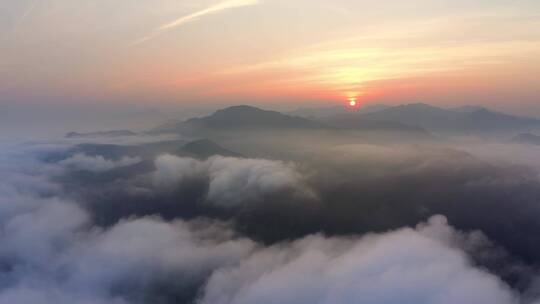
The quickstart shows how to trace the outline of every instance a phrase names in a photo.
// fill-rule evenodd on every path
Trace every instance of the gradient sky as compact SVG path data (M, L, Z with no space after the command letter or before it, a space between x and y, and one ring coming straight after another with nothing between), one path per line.
M482 104L516 113L527 113L540 116L540 0L460 0L444 1L432 0L386 1L340 0L162 0L143 1L122 0L0 0L0 103L37 104L57 103L72 104L95 103L163 105L194 105L208 103L289 103L292 107L315 102L339 103L353 96L365 103L401 103L419 101L441 105Z

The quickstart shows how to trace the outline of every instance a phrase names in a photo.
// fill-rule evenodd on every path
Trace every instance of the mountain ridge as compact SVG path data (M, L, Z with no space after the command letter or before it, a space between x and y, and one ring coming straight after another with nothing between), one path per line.
M383 122L393 122L411 126L417 126L433 132L443 132L475 134L489 133L496 131L522 131L532 127L540 127L540 120L534 118L515 116L490 110L486 108L473 106L469 106L462 108L446 109L422 103L414 103L412 104L400 105L379 111L365 114L361 113L351 114L348 119L367 120Z

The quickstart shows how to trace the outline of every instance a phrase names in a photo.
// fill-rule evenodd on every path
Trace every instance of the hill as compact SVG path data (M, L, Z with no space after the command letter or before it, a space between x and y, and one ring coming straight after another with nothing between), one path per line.
M180 133L184 131L203 130L207 129L216 130L241 129L258 129L262 128L273 129L319 129L328 128L324 124L314 121L299 117L287 115L276 111L263 110L255 107L242 105L243 106L234 106L219 110L208 116L199 118L193 118L182 122L167 124L152 130L153 133Z

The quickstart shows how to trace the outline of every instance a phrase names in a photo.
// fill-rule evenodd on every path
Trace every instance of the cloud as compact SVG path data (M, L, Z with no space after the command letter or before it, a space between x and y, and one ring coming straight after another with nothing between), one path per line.
M143 43L149 40L154 38L158 35L163 32L186 24L197 20L203 17L211 14L215 14L227 10L247 6L251 6L259 4L260 0L228 0L216 4L207 8L177 19L171 22L162 25L155 29L153 33L138 40L134 42L135 45Z
M214 230L228 228L209 222L201 229L187 222L177 221L168 223L156 218L142 218L123 221L108 229L101 230L95 227L76 230L64 225L54 225L62 219L42 213L36 213L46 225L25 222L27 231L39 232L32 235L19 233L1 239L11 255L4 252L0 256L2 263L14 269L12 273L2 273L3 280L7 286L2 286L0 293L0 304L6 298L15 303L21 303L33 294L47 296L43 303L58 303L53 299L64 299L67 304L69 299L75 303L107 303L115 301L119 303L141 303L153 300L165 303L171 303L173 299L192 298L207 276L215 269L233 264L249 254L253 247L253 243L245 239L231 239L225 233ZM40 228L45 228L47 233L40 232ZM226 236L220 240L219 233ZM13 232L9 229L2 232Z
M260 250L236 267L215 272L210 279L200 300L200 304L289 303L420 303L438 304L449 303L505 304L518 303L517 298L509 287L492 274L472 266L463 252L446 243L444 239L458 233L447 225L445 217L433 217L429 222L414 229L407 228L383 234L375 234L356 239L327 238L320 236L311 236L289 244L282 244Z
M516 296L500 279L472 265L463 249L478 244L480 238L474 233L461 233L448 226L444 217L436 217L414 229L407 228L387 233L345 238L310 235L292 242L283 242L267 247L237 234L229 223L205 219L187 220L167 220L154 216L134 217L124 210L123 219L107 227L97 226L85 209L75 202L56 196L57 187L50 188L48 181L35 180L31 184L20 178L10 180L1 188L0 229L0 262L5 268L0 269L0 303L112 303L116 304L193 302L200 294L199 303L347 303L353 301L400 303L408 302L421 303L515 303ZM235 184L222 188L243 195L263 186L278 191L282 186L275 179L292 170L294 166L270 160L247 160L231 158L212 158L206 161L164 156L155 163L164 181L173 180L184 184L194 173L247 182L256 182L245 190Z
M206 278L215 269L235 264L250 253L256 245L250 240L237 237L226 223L200 219L188 222L179 220L165 221L158 217L126 218L109 227L98 227L92 220L88 212L75 202L44 194L38 189L32 192L32 187L39 182L28 183L23 179L9 181L0 188L0 241L3 245L0 249L0 303L145 303L149 302L170 303L192 299Z
M155 170L139 175L130 175L110 181L98 178L111 172L96 172L96 181L86 182L58 179L57 165L40 163L33 152L17 158L0 152L0 244L0 303L191 303L327 303L369 302L378 303L516 303L519 299L528 304L529 294L508 287L523 287L506 277L505 267L522 267L514 256L503 256L487 236L515 251L524 248L534 256L538 211L535 207L538 188L537 174L485 164L465 153L446 149L403 148L361 145L338 147L314 163L295 164L277 160L216 157L203 160L164 155L155 160ZM451 227L444 216L436 216L414 228L400 228L415 224L441 211L463 232ZM530 299L537 299L532 286ZM111 220L105 223L100 221L108 215ZM518 269L520 276L529 269ZM216 207L229 212L215 212ZM306 174L306 165L313 169Z
M540 239L536 233L540 227L536 219L540 214L536 198L540 196L538 170L483 161L487 157L478 153L474 156L460 150L437 146L382 145L368 144L335 146L318 140L317 145L328 147L315 149L306 148L301 151L314 151L295 163L271 160L215 157L203 161L189 158L166 155L157 158L154 169L151 164L143 172L129 171L116 175L96 174L90 181L87 177L69 175L61 180L64 190L63 195L77 202L91 213L91 217L101 225L109 226L126 217L135 216L158 215L168 220L177 219L189 220L201 216L230 221L238 231L254 239L272 243L303 237L309 234L322 232L328 235L360 234L387 230L415 224L434 214L444 214L459 229L479 229L507 252L494 255L473 252L475 261L493 271L515 286L526 288L535 273L526 268L534 265L540 255L540 251L534 244Z
M166 303L189 302L200 296L199 303L333 303L364 302L413 303L515 303L516 294L498 278L474 266L468 258L466 251L483 240L477 233L461 233L449 226L444 217L436 217L414 229L406 228L383 234L372 234L362 237L324 237L320 235L307 235L293 242L281 242L268 247L238 235L231 224L209 219L182 220L178 219L166 220L156 216L137 217L117 205L111 207L123 210L121 220L109 226L98 226L89 213L93 210L67 198L53 182L39 178L41 167L32 165L23 170L19 165L28 162L22 160L18 166L12 163L11 172L18 171L19 177L7 179L0 189L0 241L3 245L0 251L0 262L5 268L0 269L0 303L126 303ZM216 157L204 161L163 155L156 160L155 182L178 185L203 176L219 185L216 200L223 195L227 204L241 203L236 197L228 198L229 192L248 199L261 199L271 192L303 187L304 178L293 164L278 161ZM301 212L294 217L304 219ZM277 219L286 225L282 217Z
M124 167L136 164L142 161L139 157L123 157L117 161L113 160L106 159L102 156L89 156L83 153L78 153L70 157L59 162L59 164L64 166L72 170L79 170L95 172L102 172L110 170L115 168Z
M170 155L162 155L155 160L156 170L153 177L154 183L157 187L173 189L182 183L201 176L204 176L206 169L204 163L192 158L182 158Z
M179 221L165 222L157 218L141 218L122 221L115 226L94 235L90 234L85 242L80 243L73 247L67 260L72 274L72 284L93 290L106 290L117 289L125 292L130 299L144 298L157 300L178 297L192 297L208 275L215 269L232 265L248 255L255 245L247 239L232 239L232 234L226 225L208 221L200 224Z
M190 158L182 158L169 155L157 157L155 164L157 169L154 175L155 184L174 188L183 182L199 178L208 178L208 190L206 198L208 202L220 207L231 207L238 206L246 202L259 202L272 195L279 194L287 194L294 196L309 198L315 198L314 192L305 185L305 178L297 169L294 164L285 162L260 159L247 159L217 156L212 157L205 161L200 161Z
M212 6L202 10L178 19L172 22L163 25L158 28L158 30L165 30L180 26L189 22L196 20L201 17L207 15L230 9L235 8L246 6L250 6L258 4L260 0L228 0L230 1L225 1Z
M245 200L250 201L255 201L275 193L290 193L294 195L310 197L315 195L304 185L304 177L293 164L289 164L279 161L275 161L259 159L241 159L217 157L212 159L209 164L210 183L208 193L208 199L211 201L221 205L236 205Z

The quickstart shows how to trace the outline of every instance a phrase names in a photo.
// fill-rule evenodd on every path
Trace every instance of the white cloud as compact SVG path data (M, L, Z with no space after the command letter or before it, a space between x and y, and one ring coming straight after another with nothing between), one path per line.
M200 161L190 158L182 158L169 155L159 156L156 162L157 169L154 175L154 182L158 185L164 186L171 189L183 182L198 178L207 178L209 183L207 197L208 202L218 205L228 207L237 206L247 201L257 201L269 195L278 194L283 194L309 198L315 198L313 191L307 187L304 181L305 177L300 173L294 164L285 162L261 159L249 159L215 156L205 161Z
M185 16L179 18L171 22L162 25L155 29L153 33L138 40L133 43L135 44L139 44L147 41L155 37L160 33L186 24L197 20L207 15L214 14L227 10L240 7L249 6L255 5L259 3L259 0L229 0L221 2L209 7Z
M407 228L383 234L375 234L356 239L325 238L321 236L313 236L288 244L284 244L263 249L242 262L238 267L216 272L210 279L200 303L205 304L284 303L311 303L315 304L348 303L383 303L448 304L452 303L499 304L518 303L516 296L499 278L471 265L463 251L447 243L449 236L456 233L442 217L434 217L429 223L413 229Z

